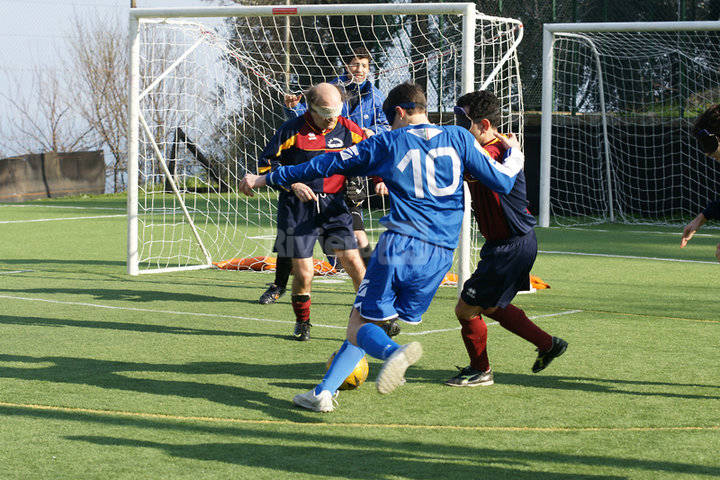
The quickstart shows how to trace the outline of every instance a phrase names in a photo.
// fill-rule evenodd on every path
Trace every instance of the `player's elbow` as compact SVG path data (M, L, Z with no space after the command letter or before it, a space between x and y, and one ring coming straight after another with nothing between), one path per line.
M514 178L511 179L507 181L502 182L499 189L497 189L497 192L501 194L509 194L512 190L514 186Z

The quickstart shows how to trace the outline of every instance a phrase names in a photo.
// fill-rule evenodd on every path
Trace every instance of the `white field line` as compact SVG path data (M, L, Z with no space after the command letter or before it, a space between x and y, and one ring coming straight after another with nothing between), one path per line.
M185 316L192 316L246 320L270 323L294 324L295 321L278 320L265 318L248 317L233 315L178 311L149 309L143 308L113 306L82 302L73 302L36 298L12 296L8 295L0 295L0 298L5 299L75 306L98 308L113 310L158 313ZM459 330L460 326L456 328L435 330L420 332L401 332L401 334L408 335L422 335L450 331ZM582 310L571 310L563 312L530 317L528 318L533 319L573 314L582 312ZM313 323L313 327L322 327L336 329L345 329L347 326L328 325ZM494 325L498 322L491 322L486 325Z
M614 233L627 234L652 234L659 235L682 236L682 232L674 231L676 232L660 231L632 230L626 231L617 231ZM543 227L550 229L569 230L608 233L612 230L600 229L576 227ZM711 237L716 235L711 234L701 233L696 233L695 236ZM704 228L713 228L712 226Z
M456 327L452 328L431 330L419 332L401 332L401 334L413 336L421 335L425 335L433 333L440 333L452 331L456 331L461 329L461 327ZM550 314L539 315L527 317L532 320L549 317L554 317L573 314L582 312L582 310L571 310ZM486 323L487 326L498 325L498 322L495 321Z
M71 302L37 298L23 297L19 297L7 295L0 295L0 298L45 303L77 306L106 309L111 310L130 311L156 313L186 316L192 316L248 320L271 323L295 324L295 321L275 320L273 319L248 317L233 315L193 312L189 312L168 310L160 310L143 308L114 306L90 303L82 302ZM341 329L345 329L345 326L325 325L312 323L314 326Z
M121 215L107 215L95 216L73 217L58 218L40 219L22 220L0 221L0 224L15 224L22 223L45 222L55 221L76 220L97 219L106 218L125 217L126 215Z
M0 271L0 275L5 274L12 274L28 272L32 272L32 270L17 270L13 271Z
M673 262L688 263L713 264L718 264L718 261L707 261L691 260L667 258L655 257L649 257L626 255L605 254L599 253L570 252L566 251L550 251L538 250L538 253L549 254L571 255L604 257L611 258L632 259L649 260Z
M0 208L32 208L65 209L88 210L101 210L122 211L126 211L126 208L106 207L77 206L44 205L31 204L1 204Z

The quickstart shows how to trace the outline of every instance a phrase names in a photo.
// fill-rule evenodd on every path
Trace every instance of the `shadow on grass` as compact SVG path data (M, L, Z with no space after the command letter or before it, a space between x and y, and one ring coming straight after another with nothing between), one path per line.
M360 479L384 478L389 474L416 479L450 478L540 480L563 479L621 479L627 476L563 473L576 471L578 466L611 468L653 474L669 473L710 477L720 475L719 467L672 461L660 461L607 455L586 455L553 451L543 443L541 448L509 449L476 447L471 442L483 442L484 433L468 433L465 442L407 441L387 439L387 430L362 429L362 435L352 435L352 428L342 430L344 435L309 431L310 425L259 425L255 427L162 420L97 413L53 411L21 406L0 406L0 415L13 416L20 415L41 420L57 420L95 424L106 427L146 428L155 437L159 431L187 434L235 436L240 442L187 444L161 442L109 436L79 435L64 437L74 441L112 447L154 448L176 457L201 460L210 460L250 467L265 468L297 475L321 475L329 477ZM543 465L543 471L533 470L532 462ZM526 437L547 434L527 432ZM315 414L311 417L327 419L326 415ZM519 432L509 432L515 437ZM523 445L533 445L529 440ZM279 478L287 478L279 472Z
M292 333L295 324L294 320L283 321L273 320L272 323L280 323L287 324L287 334L277 334L196 328L151 324L87 320L78 320L54 318L0 315L0 324L45 327L54 327L58 328L65 327L137 332L142 333L150 333L180 335L216 336L287 339L297 343ZM337 329L339 333L337 337L320 337L313 332L312 339L320 341L338 341L345 331ZM224 318L224 320L241 322L243 318Z
M494 450L459 449L441 454L424 444L418 445L416 449L404 442L365 440L353 439L353 443L347 442L347 437L331 435L316 437L312 445L292 445L298 442L308 442L306 434L287 434L276 440L282 444L270 445L266 443L247 441L228 443L175 444L104 436L70 436L66 439L113 447L155 448L173 457L196 460L221 462L253 468L269 469L290 474L290 478L303 478L307 475L351 479L369 479L386 478L390 475L414 479L436 479L440 478L465 479L561 480L565 479L582 480L606 480L626 478L612 475L576 474L533 470L523 452L515 451L497 451L499 455L493 455ZM341 438L346 440L341 447L337 442Z
M494 371L495 384L516 385L526 387L549 389L571 390L598 393L618 394L643 396L694 399L720 399L720 385L713 385L693 383L660 382L637 380L623 380L594 377L555 376L541 374L526 374ZM449 370L436 370L417 368L410 368L407 375L408 381L415 381L438 384L442 383L457 372ZM717 395L708 395L684 393L658 392L632 390L632 386L643 387L704 388L717 390Z
M226 362L199 362L184 364L164 364L112 361L83 358L48 356L38 357L19 355L0 355L0 362L22 364L22 366L4 365L0 370L0 378L11 378L32 381L72 384L148 394L202 399L221 404L261 411L267 415L282 419L305 420L307 412L292 409L290 400L270 397L267 393L237 386L209 383L202 379L182 381L147 378L135 378L134 373L142 377L184 374L200 376L209 375L233 375L239 378L280 378L291 380L299 374L311 375L322 371L319 364L294 364L292 370L285 365L267 365Z
M208 303L215 302L222 302L245 303L257 304L257 301L234 298L225 298L207 295L188 293L149 290L137 289L133 290L126 288L113 289L93 288L26 288L14 289L0 288L0 292L19 294L62 294L82 296L90 296L96 300L130 301L143 303L160 301L171 302L204 302Z
M290 337L287 335L208 329L135 323L86 320L78 320L38 317L32 317L0 315L0 324L45 327L66 327L100 329L132 332L183 335L216 336L274 338L282 339ZM287 325L294 325L294 322L287 321Z

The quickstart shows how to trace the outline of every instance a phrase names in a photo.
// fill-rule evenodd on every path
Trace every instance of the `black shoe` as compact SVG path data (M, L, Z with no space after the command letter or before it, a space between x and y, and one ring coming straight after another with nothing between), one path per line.
M468 366L463 368L457 367L460 371L459 373L445 382L446 385L458 387L464 387L487 386L493 385L494 381L492 369L490 369L486 372L484 372L477 370L470 366Z
M268 283L268 288L261 296L259 300L259 304L269 304L276 303L279 298L286 292L286 288L281 288L273 283Z
M294 332L294 338L299 341L307 341L310 339L309 332L312 325L308 322L296 322Z
M389 337L393 337L399 334L401 330L400 327L395 319L392 319L380 325L381 327L386 333Z
M532 367L532 372L537 373L546 368L554 358L558 357L566 351L568 343L562 339L557 337L552 337L552 345L550 349L542 352L538 351L538 356Z

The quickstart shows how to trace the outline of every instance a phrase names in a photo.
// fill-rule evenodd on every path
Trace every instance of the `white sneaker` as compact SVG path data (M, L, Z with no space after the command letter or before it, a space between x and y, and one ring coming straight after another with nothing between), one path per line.
M378 375L376 382L376 387L379 393L384 394L390 393L399 386L405 383L404 375L408 367L418 361L422 355L422 345L418 342L412 342L402 346L389 357L384 363Z
M316 396L314 388L306 393L296 395L293 399L294 404L303 408L319 412L330 412L334 410L334 396L327 390L323 390L318 394Z

